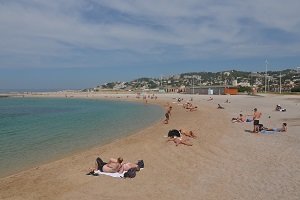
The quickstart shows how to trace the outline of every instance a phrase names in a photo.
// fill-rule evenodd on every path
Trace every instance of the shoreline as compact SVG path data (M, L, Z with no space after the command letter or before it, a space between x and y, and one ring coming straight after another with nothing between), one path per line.
M299 98L295 100L288 100L289 97L272 97L266 96L260 97L238 96L215 96L212 102L206 101L209 96L185 95L174 94L176 95L159 95L158 100L163 107L168 103L173 107L170 123L166 125L159 122L132 135L100 147L96 147L87 151L22 172L0 180L0 199L93 199L97 198L110 199L122 198L127 199L177 199L182 197L192 199L297 199L300 194L300 188L299 184L300 176L298 172L300 164L297 158L300 154L299 144L300 138L298 132L300 124L298 111L300 107ZM87 169L92 166L97 155L106 160L112 157L122 156L126 161L135 161L142 158L145 162L145 169L138 173L136 178L130 180L116 179L104 176L92 177L85 175ZM264 113L262 120L265 124L275 126L283 120L287 121L289 128L287 133L280 133L272 135L251 134L244 131L252 128L252 124L234 124L230 122L231 117L235 117L239 112L250 113L255 106ZM195 131L198 137L197 139L192 139L193 146L176 146L172 143L167 143L165 136L169 129L185 128ZM193 103L199 107L198 111L192 112L186 112L179 103L174 103L174 97L182 97L186 100L193 96ZM273 105L279 102L287 107L287 113L277 113L273 111ZM217 103L221 103L226 109L222 110L216 109ZM232 103L223 104L228 97Z

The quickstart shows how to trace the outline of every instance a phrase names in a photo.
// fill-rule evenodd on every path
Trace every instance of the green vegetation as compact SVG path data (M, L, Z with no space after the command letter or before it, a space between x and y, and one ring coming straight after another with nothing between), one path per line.
M238 92L241 93L248 92L246 93L251 93L251 89L252 91L251 87L247 87L239 86L238 88Z
M296 88L292 88L291 91L292 92L300 92L300 87L294 87Z

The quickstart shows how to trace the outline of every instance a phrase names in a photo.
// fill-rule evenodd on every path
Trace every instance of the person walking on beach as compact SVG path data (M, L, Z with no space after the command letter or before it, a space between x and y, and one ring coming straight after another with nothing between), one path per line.
M257 110L257 108L254 108L253 119L253 124L254 128L253 129L253 133L258 133L259 131L259 120L262 114L262 113Z
M165 124L168 124L169 119L171 114L172 106L169 106L166 113L165 112L165 117L166 117L164 121Z

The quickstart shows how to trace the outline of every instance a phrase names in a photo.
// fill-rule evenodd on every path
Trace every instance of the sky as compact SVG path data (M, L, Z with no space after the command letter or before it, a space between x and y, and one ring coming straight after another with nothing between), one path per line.
M0 89L79 89L93 87L107 82L118 81L130 81L137 78L146 77L154 78L187 72L239 70L246 71L265 71L266 59L268 60L268 70L277 70L289 68L295 68L300 66L300 0L254 0L248 1L226 0L151 0L147 1L137 0L0 0Z

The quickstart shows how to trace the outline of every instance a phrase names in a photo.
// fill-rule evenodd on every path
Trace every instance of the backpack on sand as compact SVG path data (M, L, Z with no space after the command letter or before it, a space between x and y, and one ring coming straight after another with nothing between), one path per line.
M137 166L138 165L140 169L144 168L144 161L142 160L138 160Z

